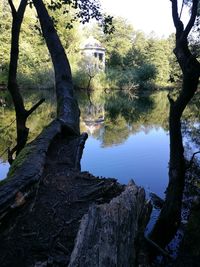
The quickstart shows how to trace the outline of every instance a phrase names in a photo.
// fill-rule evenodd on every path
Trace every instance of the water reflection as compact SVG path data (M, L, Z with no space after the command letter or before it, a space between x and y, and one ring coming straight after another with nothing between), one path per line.
M55 109L56 111L54 93L52 89L47 90L43 90L38 92L24 91L24 97L27 110L28 109L41 98L46 98L45 102L31 115L27 122L28 126L30 129L29 137L29 141L35 138L42 130L55 116ZM0 129L0 155L9 147L15 146L16 137L15 114L14 109L11 102L8 97L5 108L0 110L0 122L1 120ZM5 153L2 158L2 160L6 160L7 155Z
M132 177L138 184L143 186L148 190L153 191L162 197L168 180L168 163L169 159L168 130L168 107L167 92L163 91L140 95L129 94L129 92L117 91L103 91L97 90L88 93L84 91L76 92L81 112L81 131L87 131L89 135L83 155L82 163L82 170L87 170L96 175L110 177L117 177L122 183L126 183ZM29 140L35 138L41 131L55 116L55 104L54 95L51 89L46 91L40 91L39 95L34 92L33 94L25 95L25 101L28 106L42 97L46 97L46 102L31 116L28 127L30 128ZM5 128L14 120L14 110L8 104L4 111L0 110L0 117L1 121L0 130L0 152L2 152L8 147L14 144L15 140L15 122L9 128ZM193 125L199 125L199 109L194 105L184 113L184 120L187 122L184 130L185 134L195 139L195 135L197 126L193 127ZM5 167L0 163L0 174L4 172ZM6 155L1 159L6 161ZM198 105L198 100L195 105Z
M2 162L0 159L0 180L4 179L6 176L8 172L9 168L10 165L6 162Z
M122 183L126 183L132 178L138 184L144 186L146 190L153 191L163 197L168 179L168 163L169 151L167 126L168 116L167 111L168 105L167 96L167 92L161 92L149 95L129 97L126 92L118 91L114 91L100 94L94 91L89 94L82 92L78 95L81 112L81 130L89 132L89 137L86 144L81 164L82 170L86 170L98 176L115 177Z
M55 102L55 97L53 89L45 90L34 92L27 90L23 92L25 102L27 109L33 106L33 103L36 103L39 99L44 97L46 100L29 118L27 124L30 129L28 142L29 141L33 140L42 130L55 116L55 109L56 111ZM13 147L16 143L15 113L13 108L12 103L8 95L5 97L6 101L6 105L0 109L0 122L1 120L0 129L0 180L6 177L7 171L8 173L9 166L7 162L7 153L6 151L8 147Z
M152 191L158 193L162 198L168 181L168 172L167 165L169 152L168 137L165 131L161 128L156 129L152 128L147 134L143 131L131 135L121 144L111 146L103 147L101 141L92 136L88 138L81 163L82 170L87 170L98 176L113 177L118 178L120 182L126 184L131 178L139 185L144 186L147 191Z

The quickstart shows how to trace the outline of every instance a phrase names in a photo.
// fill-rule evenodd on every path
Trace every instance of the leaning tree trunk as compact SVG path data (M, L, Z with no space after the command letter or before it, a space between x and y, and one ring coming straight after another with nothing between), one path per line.
M183 82L181 91L177 99L175 100L168 96L170 104L169 122L170 142L170 151L169 174L169 184L167 190L166 199L157 222L156 223L153 230L150 235L152 239L162 247L164 247L171 241L179 226L181 218L181 208L185 177L185 168L184 149L182 140L181 125L181 117L184 110L189 102L197 91L200 73L200 65L196 58L191 53L188 47L188 42L187 38L195 20L197 12L198 0L193 0L192 12L190 20L184 31L183 24L179 18L177 6L177 0L172 0L172 12L175 28L176 26L176 46L174 50L175 55L182 70L183 76Z
M57 117L63 122L64 126L66 126L74 133L79 135L79 117L80 113L76 99L74 97L72 77L69 61L68 60L63 47L55 29L52 19L50 17L42 0L33 0L34 5L37 11L41 26L44 38L45 38L47 46L51 56L54 68L55 74L56 91L57 99Z

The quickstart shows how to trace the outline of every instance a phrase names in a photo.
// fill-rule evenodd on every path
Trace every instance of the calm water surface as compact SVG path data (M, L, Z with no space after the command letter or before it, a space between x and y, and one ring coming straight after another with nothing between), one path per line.
M112 177L117 178L121 183L126 184L132 179L139 185L143 186L146 190L155 192L163 197L168 180L168 171L169 149L169 138L166 132L161 128L153 128L147 133L142 129L138 133L130 135L125 142L121 144L113 145L109 147L103 147L101 141L90 135L87 141L81 163L82 170L86 170L97 176Z
M97 176L117 178L122 183L126 185L131 178L139 185L144 187L147 192L154 192L163 198L168 181L169 144L168 127L168 107L167 92L159 92L144 96L135 97L129 93L123 92L112 92L106 93L95 91L89 94L80 91L77 95L79 104L81 111L81 132L86 131L90 134L86 143L81 163L82 171L88 171ZM42 129L52 118L56 108L52 106L52 102L44 105L40 107L29 123L31 138L34 138ZM196 116L194 111L198 112L199 108L195 109L193 104L193 109L188 111L190 124L186 121L184 130L187 136L190 135L190 144L194 138L195 140L196 128L191 125L199 125L199 112ZM1 134L0 145L0 152L5 150L15 138L14 130ZM13 120L14 112L8 111L4 111L6 115L0 114L1 121L5 121L5 125L0 126L0 130L7 125ZM9 166L6 162L2 162L3 158L0 162L0 179L5 178ZM187 111L185 117L187 119Z
M6 162L4 162L0 160L0 180L4 179L6 176L8 172L9 168L9 164Z

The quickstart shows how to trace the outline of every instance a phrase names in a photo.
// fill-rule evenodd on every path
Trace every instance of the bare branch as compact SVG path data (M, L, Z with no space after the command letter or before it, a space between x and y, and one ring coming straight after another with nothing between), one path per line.
M33 113L45 100L43 97L42 99L35 104L31 109L26 112L26 115L27 117Z
M194 153L193 154L189 162L187 169L190 169L193 163L195 155L200 153L200 151L198 151Z
M162 248L156 243L148 237L146 235L145 239L148 243L156 249L163 255L169 258L172 258L170 254L165 250Z
M182 0L182 4L180 12L179 18L181 18L183 10L184 4L184 0Z
M171 105L174 104L174 101L171 97L169 92L167 96L167 97Z
M182 21L181 23L180 18L178 12L178 5L177 0L170 0L172 3L172 16L174 24L175 27L178 32L180 29L180 24L182 24Z
M13 18L15 15L16 17L17 12L12 0L8 0L8 2L10 6Z
M192 3L193 1L192 7L190 19L184 31L184 37L186 38L188 35L190 31L194 24L197 14L198 4L198 0L193 0Z
M1 130L0 128L0 133L1 133L6 129L10 127L16 120L16 118L12 121L11 122L11 123L3 128ZM0 157L1 157L1 156L0 155Z
M27 0L21 0L20 3L19 7L18 8L17 12L21 18L23 18L27 3Z

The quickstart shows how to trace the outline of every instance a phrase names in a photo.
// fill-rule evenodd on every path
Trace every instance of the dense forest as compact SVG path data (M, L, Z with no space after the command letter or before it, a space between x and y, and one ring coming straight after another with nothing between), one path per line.
M78 22L74 22L72 28L67 26L73 14L67 13L63 14L64 7L53 12L53 16L56 27L64 48L69 58L74 78L74 82L77 87L86 87L88 78L86 63L82 57L80 49L82 43L91 35L101 42L106 49L106 71L94 76L93 83L94 88L119 88L132 89L136 85L146 88L151 87L152 83L159 88L165 86L172 86L172 84L180 79L181 74L172 51L173 50L175 37L173 34L167 38L159 38L153 33L147 36L142 32L135 30L124 18L114 18L112 24L114 28L113 33L109 34L104 34L101 28L95 23L89 26L86 25L82 26ZM23 88L48 88L53 87L54 82L53 69L51 61L33 8L27 7L26 14L22 26L20 37L20 47L18 77L19 82ZM1 29L1 43L5 45L1 48L1 62L0 83L6 84L8 71L11 29L11 14L7 1L2 1L0 5L1 13Z

